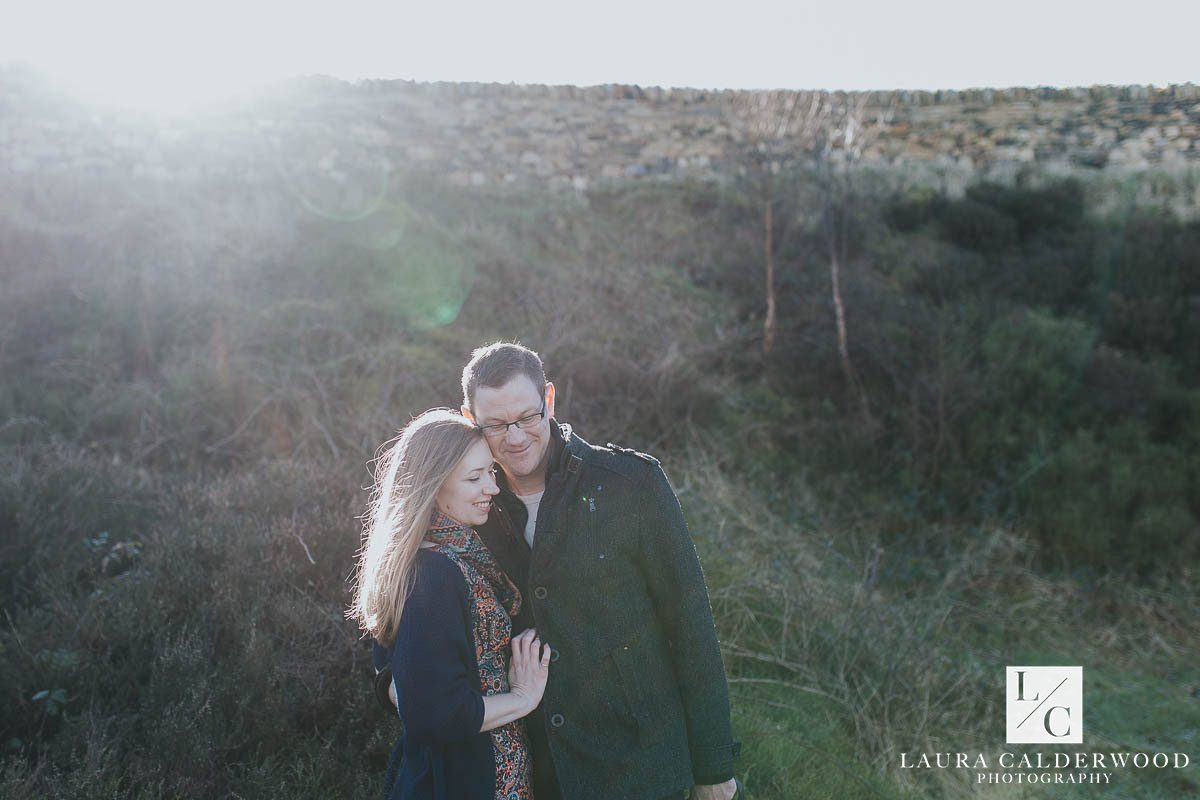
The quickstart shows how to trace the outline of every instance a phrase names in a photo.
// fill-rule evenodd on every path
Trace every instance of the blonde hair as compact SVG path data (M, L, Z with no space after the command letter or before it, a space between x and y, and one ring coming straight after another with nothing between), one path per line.
M428 526L437 493L471 446L482 438L482 432L458 412L447 409L431 409L413 419L396 438L382 446L383 455L376 458L375 481L367 513L364 517L363 544L359 557L353 603L346 616L358 621L361 628L385 645L392 644L411 586L414 564Z

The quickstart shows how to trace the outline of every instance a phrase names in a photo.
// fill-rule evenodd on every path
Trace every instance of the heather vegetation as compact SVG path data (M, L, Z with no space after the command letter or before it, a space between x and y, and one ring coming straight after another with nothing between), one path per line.
M744 751L740 772L752 798L962 796L972 792L969 774L900 770L900 753L1002 749L1005 664L1083 664L1088 747L1196 751L1200 601L1200 224L1144 199L1137 176L1124 188L1031 174L948 193L931 184L865 168L847 177L806 170L741 181L624 184L551 196L522 189L459 190L419 175L330 197L297 179L281 188L199 179L185 188L118 178L38 177L6 184L0 216L0 675L0 795L8 797L377 797L397 722L370 697L368 647L344 615L374 449L421 409L458 403L458 371L472 347L497 338L517 338L540 351L559 390L559 415L587 438L646 449L661 457L686 509L708 576ZM1200 790L1190 770L1118 775L1127 796L1171 798ZM764 196L770 205L777 310L773 345L764 353ZM835 209L847 351L841 354L830 282L830 209Z

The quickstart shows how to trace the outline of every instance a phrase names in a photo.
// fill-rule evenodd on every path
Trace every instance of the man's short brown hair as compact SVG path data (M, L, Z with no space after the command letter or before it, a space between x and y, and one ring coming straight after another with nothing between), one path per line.
M474 413L473 401L478 387L501 388L517 375L524 375L540 390L545 387L547 381L542 360L536 352L517 343L499 341L474 350L462 374L462 387L465 406Z

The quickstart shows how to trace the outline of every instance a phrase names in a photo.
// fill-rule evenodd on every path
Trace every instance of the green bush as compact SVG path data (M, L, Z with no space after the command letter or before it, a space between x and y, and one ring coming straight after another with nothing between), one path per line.
M1016 246L1019 240L1019 229L1016 221L1004 211L992 205L966 198L946 206L938 218L941 235L957 246L973 251L989 253L1004 253Z
M1072 230L1083 222L1085 208L1082 183L1068 179L1050 182L1040 187L1009 186L992 182L983 182L967 187L966 200L988 206L1005 214L1015 222L1018 235L1023 242L1035 237Z
M1163 570L1166 565L1184 566L1200 560L1200 520L1188 502L1194 494L1194 466L1181 451L1170 445L1153 443L1144 424L1132 420L1095 434L1088 430L1077 431L1050 455L1026 489L1036 528L1047 552L1067 568L1086 567L1096 571L1117 570L1144 577Z

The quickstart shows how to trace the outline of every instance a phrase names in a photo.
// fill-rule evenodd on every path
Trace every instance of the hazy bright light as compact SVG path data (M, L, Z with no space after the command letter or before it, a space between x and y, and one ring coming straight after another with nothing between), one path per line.
M1200 29L1200 3L1142 0L1136 4L1073 0L1010 0L1004 3L922 0L846 3L745 0L715 4L621 0L590 4L542 0L431 2L356 0L334 3L277 0L181 2L142 0L4 2L14 7L0 16L0 60L30 62L96 100L153 109L191 108L285 76L318 73L349 79L380 78L591 85L608 83L715 88L942 88L1200 82L1194 32Z

